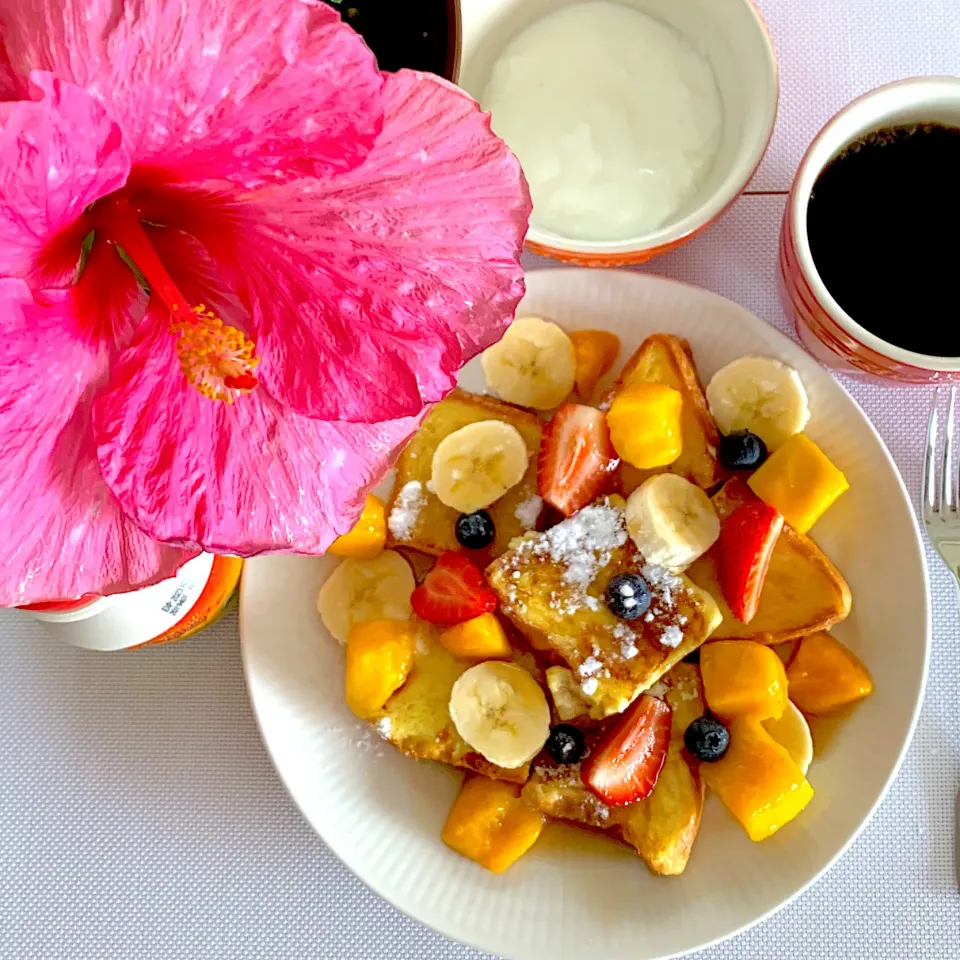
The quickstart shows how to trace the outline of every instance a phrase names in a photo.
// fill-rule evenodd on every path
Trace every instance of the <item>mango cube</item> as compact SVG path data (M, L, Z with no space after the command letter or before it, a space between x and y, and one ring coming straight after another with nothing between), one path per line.
M793 436L774 452L747 482L750 488L764 501L778 510L789 525L799 532L806 533L843 492L850 488L845 476L829 459L818 446L803 433Z
M730 725L730 746L725 756L717 762L700 764L700 772L703 779L745 829L751 840L760 841L770 836L797 816L813 798L814 791L802 772L784 747L777 743L756 719L742 717Z
M444 630L440 635L440 641L454 656L474 660L501 659L510 657L512 651L509 641L501 624L493 613L487 613Z
M787 704L787 675L783 662L770 647L748 640L710 641L701 648L700 663L706 701L710 710L718 716L730 720L743 717L750 717L757 720L780 719Z
M600 379L611 369L620 351L620 339L616 335L604 330L579 330L571 333L570 338L573 343L576 363L575 372L576 394L585 401L590 400Z
M682 438L681 419L683 400L681 393L670 386L658 383L643 382L630 385L618 392L607 414L607 421L613 446L618 456L624 461L639 469L650 469L669 465L679 457L682 451Z
M346 647L345 695L347 704L356 715L364 719L371 719L383 708L387 701L405 682L413 663L415 648L415 639L412 633L410 622L385 619L364 621L354 625L349 634Z
M852 651L826 632L819 632L804 638L787 671L789 696L803 712L816 715L833 712L864 698L872 693L873 685L869 672Z
M521 785L474 776L466 779L443 828L442 839L452 849L494 873L502 873L533 846L542 831L544 816L520 798Z
M368 493L361 517L349 532L338 537L327 550L330 554L340 557L352 557L364 559L371 559L379 554L384 547L386 536L385 508L382 499Z

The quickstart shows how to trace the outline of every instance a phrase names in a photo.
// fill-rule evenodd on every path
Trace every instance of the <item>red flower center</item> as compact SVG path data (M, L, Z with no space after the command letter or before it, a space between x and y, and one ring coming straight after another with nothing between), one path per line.
M135 170L126 188L93 204L80 218L53 238L41 252L34 267L35 280L42 286L55 286L72 281L77 312L92 339L118 339L118 319L128 311L131 288L135 289L133 275L167 306L170 314L169 330L177 342L176 347L182 373L193 386L210 399L233 402L238 396L257 388L255 344L239 329L226 323L204 304L191 304L175 283L144 226L145 219L152 224L155 210L144 216L144 202L157 208L173 197L162 189L151 191L153 171ZM77 273L78 258L83 268Z
M171 312L170 330L177 338L177 350L182 373L202 394L212 399L233 402L237 393L249 392L259 384L253 372L259 362L253 343L237 328L226 324L203 304L190 305L177 287L151 243L133 206L121 193L105 200L99 219L106 240L115 244L134 264L149 284L151 291L161 298Z

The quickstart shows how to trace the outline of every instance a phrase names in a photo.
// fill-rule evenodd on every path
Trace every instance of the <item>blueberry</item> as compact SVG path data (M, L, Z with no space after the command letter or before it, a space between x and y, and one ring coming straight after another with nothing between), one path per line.
M628 621L634 620L643 615L650 607L651 597L649 588L645 580L637 573L625 573L614 576L608 583L605 596L607 606L614 615L620 619Z
M709 715L704 715L692 722L687 728L684 735L684 743L688 751L703 762L714 762L720 760L727 752L730 742L730 736L728 730L720 721Z
M749 431L738 431L722 437L720 441L718 454L721 464L728 469L735 470L749 470L758 468L767 458L767 449L763 440Z
M585 742L584 737L580 730L570 724L561 724L554 727L551 731L545 746L546 751L557 763L568 764L576 763L580 761L585 751Z
M492 543L495 537L495 526L490 514L484 510L479 510L473 513L460 515L456 521L455 532L456 539L463 547L473 550L484 549Z

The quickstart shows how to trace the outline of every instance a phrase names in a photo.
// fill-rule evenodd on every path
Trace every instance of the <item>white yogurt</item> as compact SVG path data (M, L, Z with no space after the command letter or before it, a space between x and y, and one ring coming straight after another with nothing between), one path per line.
M606 0L592 0L558 9L527 28L510 43L495 64L479 102L491 113L493 127L518 156L530 185L534 206L533 218L540 227L575 240L624 240L644 235L663 225L693 197L709 172L718 149L723 109L713 72L707 60L676 30L641 12Z

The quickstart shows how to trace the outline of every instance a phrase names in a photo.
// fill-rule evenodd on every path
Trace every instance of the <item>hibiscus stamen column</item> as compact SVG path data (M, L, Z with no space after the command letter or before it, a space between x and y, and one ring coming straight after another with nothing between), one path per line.
M179 290L153 246L135 210L126 198L114 197L107 201L100 223L109 242L114 243L149 283L151 293L159 297L171 312L170 330L177 338L177 351L182 373L202 394L212 399L233 402L237 395L255 389L259 382L253 372L260 360L255 353L255 345L237 328L225 323L204 304L191 305Z

